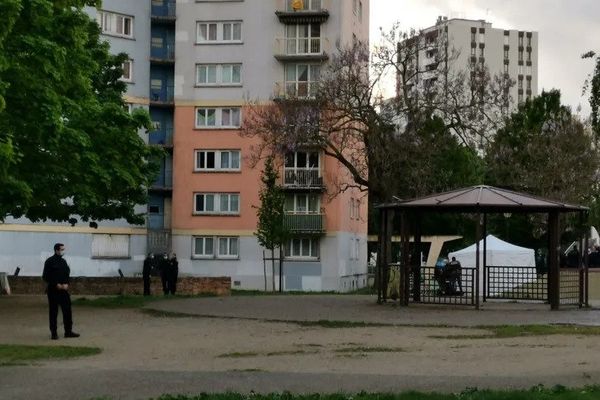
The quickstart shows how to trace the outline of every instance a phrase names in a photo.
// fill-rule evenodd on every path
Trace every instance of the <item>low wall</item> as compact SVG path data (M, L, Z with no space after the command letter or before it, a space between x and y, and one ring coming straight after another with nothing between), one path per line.
M143 294L143 278L95 277L72 277L69 290L71 295L126 295ZM225 296L230 295L231 287L231 277L180 277L177 282L177 294L186 295L212 294L219 296ZM8 280L12 294L41 294L45 292L46 285L40 277L14 276L8 276ZM156 295L162 294L162 285L159 277L151 277L151 294Z
M589 301L600 301L600 270L595 268L596 269L590 269L588 274L589 278L589 284L588 288L589 292Z

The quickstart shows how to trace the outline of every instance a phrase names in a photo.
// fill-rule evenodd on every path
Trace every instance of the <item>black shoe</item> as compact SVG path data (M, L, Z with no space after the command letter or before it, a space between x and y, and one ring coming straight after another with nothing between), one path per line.
M75 338L80 337L80 334L76 333L72 331L70 332L65 333L64 337L67 338Z
M52 333L51 336L51 340L58 340L59 338L58 334L56 333Z

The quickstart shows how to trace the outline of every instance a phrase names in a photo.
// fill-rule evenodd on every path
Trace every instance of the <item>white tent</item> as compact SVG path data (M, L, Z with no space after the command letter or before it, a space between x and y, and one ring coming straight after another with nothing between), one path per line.
M535 253L533 249L526 248L514 245L499 239L492 235L488 235L486 239L486 261L489 286L486 290L489 296L494 296L536 280L536 275L535 270L524 271L520 268L513 271L508 271L502 268L493 268L496 267L535 267ZM460 262L463 268L475 268L476 264L476 243L461 250L448 254L450 261L453 256ZM483 239L480 243L479 291L483 293L484 276L483 271Z
M535 267L535 254L533 249L526 248L514 245L504 241L492 235L488 235L487 238L486 248L487 252L486 257L486 262L487 266L522 266ZM464 267L474 268L476 265L476 243L465 248L448 254L449 259L454 256L461 264ZM483 267L483 240L479 242L480 248L480 266Z

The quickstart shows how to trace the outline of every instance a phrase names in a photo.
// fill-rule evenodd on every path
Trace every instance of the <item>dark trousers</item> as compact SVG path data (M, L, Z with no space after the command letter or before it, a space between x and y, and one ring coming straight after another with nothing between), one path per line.
M150 291L150 275L148 274L144 274L143 277L143 292L144 296L148 296L151 294Z
M176 273L174 273L169 276L167 284L169 292L174 295L176 292L176 287L178 274Z
M169 293L169 289L167 276L166 272L161 272L161 280L163 292L164 295L166 295Z
M64 328L65 333L68 333L72 331L72 316L70 295L67 291L54 288L48 288L47 294L49 306L49 325L51 333L57 333L57 323L58 309L60 305L62 311Z

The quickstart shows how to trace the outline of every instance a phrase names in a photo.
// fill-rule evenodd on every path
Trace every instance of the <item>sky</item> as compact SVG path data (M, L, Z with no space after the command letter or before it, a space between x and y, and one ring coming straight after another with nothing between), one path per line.
M379 42L380 26L386 32L394 22L399 22L402 30L426 28L435 24L438 16L446 16L450 18L484 19L492 24L492 28L534 31L539 32L539 48L538 85L539 93L544 89L556 88L561 90L563 103L571 106L574 111L581 106L581 116L588 116L590 107L586 96L582 96L582 89L585 79L593 69L593 63L591 59L582 60L581 55L590 50L600 51L600 0L370 0L370 38L371 46ZM385 94L393 94L393 80L386 87Z

